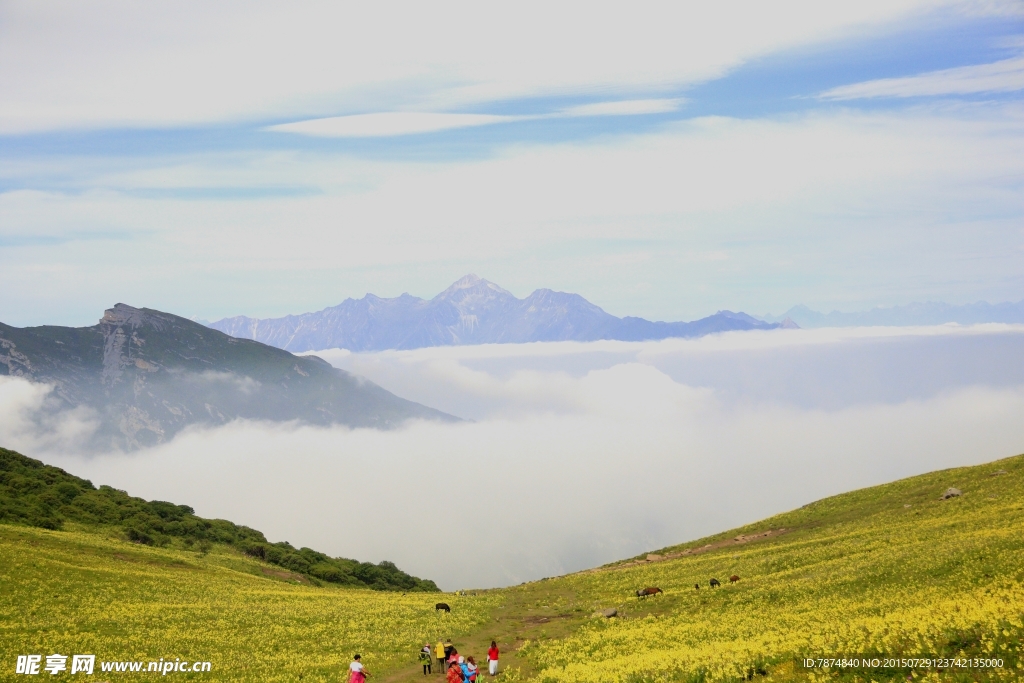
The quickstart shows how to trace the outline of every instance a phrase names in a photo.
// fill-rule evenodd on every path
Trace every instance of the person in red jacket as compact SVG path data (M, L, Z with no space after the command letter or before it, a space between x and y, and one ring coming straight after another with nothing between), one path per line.
M495 641L492 641L487 654L489 670L489 675L493 677L496 675L498 668L499 650Z
M449 664L446 677L447 683L463 683L464 679L462 668L456 663L452 664Z

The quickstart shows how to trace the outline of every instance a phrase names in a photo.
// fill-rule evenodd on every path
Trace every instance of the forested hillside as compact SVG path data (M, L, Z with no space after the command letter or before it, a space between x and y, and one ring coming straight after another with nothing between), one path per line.
M196 515L191 507L162 501L146 501L109 486L96 487L89 481L7 449L0 448L0 523L27 525L58 531L71 523L99 530L111 530L136 543L164 547L170 546L207 552L213 544L224 544L251 556L313 579L342 585L363 586L379 590L410 591L438 591L436 583L408 575L388 561L375 564L343 558L333 558L309 548L295 548L287 542L270 543L262 532L224 520L203 518Z

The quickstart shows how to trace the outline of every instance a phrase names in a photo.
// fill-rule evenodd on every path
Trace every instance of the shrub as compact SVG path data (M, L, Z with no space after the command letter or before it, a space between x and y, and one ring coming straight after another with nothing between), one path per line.
M126 530L127 539L133 542L149 545L154 545L154 538L148 534L133 527L128 527Z

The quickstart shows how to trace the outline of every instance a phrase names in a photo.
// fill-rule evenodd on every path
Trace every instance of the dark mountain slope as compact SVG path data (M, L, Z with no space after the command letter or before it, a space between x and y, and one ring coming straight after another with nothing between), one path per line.
M97 326L87 328L43 327L15 328L0 323L0 373L55 385L56 408L84 406L94 411L100 424L95 445L131 448L163 442L190 424L221 424L237 418L283 421L296 420L318 425L343 424L355 427L391 428L410 418L455 419L437 411L400 398L375 385L335 368L315 356L297 357L286 351L254 341L238 339L174 315L120 304L107 311Z
M653 322L633 317L619 318L609 314L577 294L538 289L522 300L498 286L474 275L469 274L429 301L406 294L388 299L369 294L358 300L349 299L336 306L316 312L263 320L239 316L214 322L209 326L236 337L256 340L295 352L340 348L361 351L491 343L517 343L542 341L645 340L698 336L722 331L778 328L780 324L763 322L745 314L724 311L694 322Z

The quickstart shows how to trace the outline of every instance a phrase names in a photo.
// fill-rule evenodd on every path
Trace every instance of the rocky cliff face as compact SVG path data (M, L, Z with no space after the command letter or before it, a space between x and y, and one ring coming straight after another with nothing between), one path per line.
M254 341L234 338L171 314L119 304L105 312L98 325L86 328L55 327L15 328L0 324L0 373L54 385L54 395L62 407L83 407L95 413L100 427L92 437L92 447L131 449L163 442L192 424L222 424L237 418L283 421L295 420L322 425L338 423L351 426L391 428L410 418L451 420L455 418L398 397L373 384L336 369L317 357L297 357L288 352Z
M349 299L338 305L318 312L261 320L242 316L216 321L211 327L236 337L256 340L295 352L342 348L358 351L405 349L447 345L549 341L640 340L695 336L728 330L771 329L780 326L757 320L745 314L724 311L698 321L667 323L612 316L578 295L543 289L537 290L524 299L519 299L498 285L469 274L429 301L406 294L387 300L370 294L358 300Z

